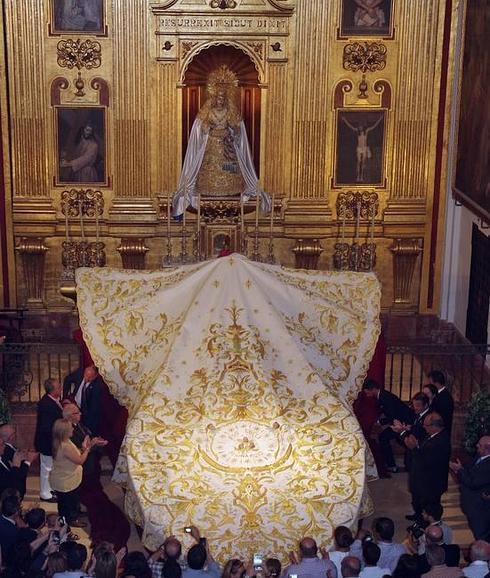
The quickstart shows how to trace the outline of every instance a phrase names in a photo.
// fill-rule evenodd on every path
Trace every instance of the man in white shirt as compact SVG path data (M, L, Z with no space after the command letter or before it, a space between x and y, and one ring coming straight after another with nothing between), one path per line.
M300 578L307 576L310 578L337 578L337 570L334 564L328 558L328 554L324 553L325 557L321 558L318 557L318 548L314 539L310 537L306 537L301 540L299 546L301 561L297 561L295 553L290 553L290 559L296 561L283 571L282 578L288 578L288 576L296 575Z
M468 578L484 578L489 571L488 561L490 560L490 544L482 540L479 540L472 543L470 550L470 558L471 562L470 565L463 569L464 576Z

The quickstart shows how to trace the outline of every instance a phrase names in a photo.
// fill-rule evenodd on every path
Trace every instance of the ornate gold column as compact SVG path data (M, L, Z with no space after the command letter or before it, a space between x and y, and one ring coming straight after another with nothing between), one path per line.
M119 246L117 249L121 256L122 264L124 269L136 269L138 270L145 269L145 260L146 254L149 250L145 243L145 239L141 238L122 238Z
M148 57L149 34L148 17L148 4L146 0L115 0L113 4L114 63L114 188L116 197L110 215L119 220L147 220L154 216L154 208L150 196L150 148L151 88L148 69L150 64Z
M419 239L401 239L395 239L393 244L390 248L393 254L393 308L397 309L417 308L417 297L412 300L412 284L416 265L419 254L423 251Z
M44 281L45 253L49 250L44 244L44 238L28 238L24 237L19 239L19 243L16 248L21 258L25 285L26 297L26 303L29 308L44 308Z
M6 33L8 49L8 59L9 111L11 131L12 180L16 221L26 222L54 217L54 213L49 195L49 179L47 161L47 129L48 117L44 95L46 94L45 54L45 35L47 3L36 0L26 0L22 2L6 2L4 6L6 19Z
M328 120L331 113L329 102L331 91L328 72L330 67L331 43L335 37L332 33L335 27L338 6L339 2L327 0L298 2L295 56L295 84L293 90L293 131L291 164L292 168L291 199L313 200L313 204L318 204L318 199L325 199L328 188L328 173L326 169L328 133ZM315 32L311 33L314 22Z

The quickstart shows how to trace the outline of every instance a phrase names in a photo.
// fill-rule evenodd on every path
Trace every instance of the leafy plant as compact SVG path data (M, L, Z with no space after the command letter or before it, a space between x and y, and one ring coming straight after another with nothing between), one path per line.
M470 453L474 454L476 450L476 445L481 436L490 433L490 392L486 391L481 391L473 395L468 407L468 411L465 423L465 429L463 443L464 448Z

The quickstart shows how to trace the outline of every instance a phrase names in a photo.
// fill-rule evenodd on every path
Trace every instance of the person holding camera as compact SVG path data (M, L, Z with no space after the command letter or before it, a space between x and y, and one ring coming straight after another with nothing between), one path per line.
M295 552L290 552L289 556L292 564L284 569L282 578L291 578L294 576L300 577L307 574L311 578L337 578L338 575L336 566L329 558L329 554L325 549L321 549L321 559L318 555L318 547L316 541L310 537L304 537L299 544L300 559L299 560Z
M153 576L158 576L164 578L181 578L182 574L182 570L180 560L182 553L182 547L180 541L174 536L169 536L159 548L148 558L148 564L152 572Z
M182 574L183 578L221 578L221 568L213 558L210 552L208 543L206 538L201 537L199 530L194 526L190 526L185 530L198 542L190 548L187 554L187 566Z

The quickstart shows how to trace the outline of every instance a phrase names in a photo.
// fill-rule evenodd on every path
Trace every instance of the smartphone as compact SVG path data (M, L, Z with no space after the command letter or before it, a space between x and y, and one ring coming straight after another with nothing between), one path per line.
M298 578L298 575L296 574L289 574L289 578Z
M191 533L191 527L185 527L184 530L186 533Z
M262 568L263 558L261 554L255 553L253 557L253 565L256 570L262 570Z
M59 521L60 526L64 526L66 524L66 520L64 516L62 516L58 518L58 523Z
M58 531L53 531L53 537L52 539L53 543L59 545L61 541L60 534L60 532Z

